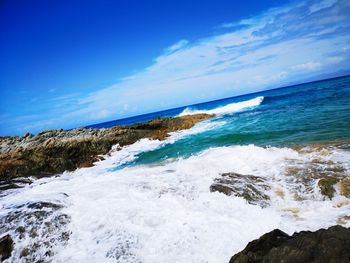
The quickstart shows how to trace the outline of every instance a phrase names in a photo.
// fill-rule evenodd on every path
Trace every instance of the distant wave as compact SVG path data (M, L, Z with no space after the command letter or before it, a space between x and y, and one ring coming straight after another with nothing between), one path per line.
M260 105L263 102L264 98L263 96L260 96L253 99L248 100L240 102L233 103L223 106L219 107L209 110L200 110L188 108L184 109L179 115L180 116L197 114L202 113L210 114L221 115L237 112L242 110L248 108Z

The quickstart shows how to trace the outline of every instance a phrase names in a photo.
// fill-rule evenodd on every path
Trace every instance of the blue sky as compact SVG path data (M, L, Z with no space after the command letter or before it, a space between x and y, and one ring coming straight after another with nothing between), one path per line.
M248 1L207 1L38 1L8 1L0 3L0 135L21 135L28 131L33 132L54 128L71 128L215 99L228 97L286 85L307 80L347 74L350 70L350 2L345 0L301 1Z

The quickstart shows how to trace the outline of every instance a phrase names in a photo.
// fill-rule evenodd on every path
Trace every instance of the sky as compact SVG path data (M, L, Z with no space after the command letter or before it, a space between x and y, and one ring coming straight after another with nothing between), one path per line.
M213 1L187 0L172 1L156 0L82 1L2 0L0 7L0 135L22 135L29 131L33 133L54 128L72 128L202 102L239 95L301 82L349 74L350 70L350 0L298 1L245 1L217 0Z

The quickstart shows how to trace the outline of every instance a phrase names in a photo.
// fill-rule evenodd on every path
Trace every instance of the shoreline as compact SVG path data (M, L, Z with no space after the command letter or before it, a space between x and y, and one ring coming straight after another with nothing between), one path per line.
M99 171L99 165L96 166L88 169L83 169L80 175L84 176L85 179L73 176L68 185L63 182L62 187L55 190L50 188L50 182L33 183L29 188L35 190L36 186L46 188L47 192L38 193L45 198L26 198L23 203L16 204L6 207L7 212L2 219L4 230L1 236L0 247L3 247L6 252L6 256L10 257L12 252L12 258L34 258L41 255L36 246L36 242L41 243L50 259L54 259L56 251L49 247L45 247L46 240L57 238L56 239L58 249L70 246L70 242L74 242L74 235L79 232L75 232L69 227L79 222L73 213L68 213L69 209L76 211L85 211L78 209L93 204L94 213L90 214L92 218L87 225L93 225L94 219L94 214L102 214L99 207L103 207L103 202L99 202L104 198L92 199L74 199L81 195L87 190L95 192L94 188L98 189L98 185L103 186L102 197L104 191L108 192L107 197L111 193L117 202L123 202L123 199L116 198L120 195L130 194L130 201L125 211L121 205L113 206L112 202L107 206L118 215L114 216L123 223L123 215L127 216L127 211L141 208L131 201L140 197L138 194L154 190L159 191L159 195L155 196L157 205L161 205L166 199L175 196L171 179L173 173L167 168L163 168L170 172L163 178L170 177L169 181L162 182L155 178L148 183L155 188L146 188L133 197L133 190L137 189L138 184L132 184L133 180L140 182L137 178L148 178L146 179L141 179L141 183L145 180L151 179L150 172L145 169L140 173L140 177L127 175L121 173L117 176L100 178L95 181L90 175ZM344 211L349 204L349 180L344 178L345 172L344 168L341 163L327 159L327 157L334 146L337 148L343 145L348 145L348 142L340 143L333 142L295 146L284 149L266 146L262 147L256 146L231 146L234 147L242 147L246 148L253 147L262 149L259 153L264 154L268 154L269 149L277 152L290 151L301 156L293 162L285 162L289 167L283 172L287 179L302 179L301 185L312 186L316 193L320 192L320 199L315 201L329 203L330 208ZM217 175L212 178L206 178L199 174L211 167L209 166L201 172L191 171L191 177L197 178L200 182L211 180L211 184L205 190L201 189L201 195L206 196L209 192L212 200L216 205L220 204L227 205L227 211L235 211L235 205L240 204L243 206L237 206L245 213L250 215L251 210L256 212L260 216L260 212L269 210L275 202L285 202L281 200L288 199L288 194L299 194L299 191L292 192L293 187L288 191L280 185L276 187L275 183L278 182L278 178L272 179L263 174L251 172L243 172L240 174L234 169L229 169L233 172L223 173L216 169ZM207 119L207 116L203 116L192 119L193 115L188 117L184 117L179 120L174 120L174 118L160 119L127 127L116 127L109 129L78 129L67 131L56 130L47 131L26 139L29 136L20 137L29 145L34 136L39 136L33 141L37 141L39 146L45 144L46 146L42 148L38 146L40 150L53 150L58 142L68 141L75 147L71 148L76 150L85 145L78 142L85 141L91 137L95 138L104 138L102 134L107 137L112 134L118 134L125 139L123 146L128 146L119 151L122 148L117 148L115 154L120 154L130 146L127 142L135 140L136 136L129 137L137 132L138 136L147 135L147 138L162 140L167 139L168 133L174 130L183 130L185 126L189 128L201 121ZM246 254L251 253L250 249L254 243L253 251L263 252L262 257L271 257L270 251L275 251L275 248L270 249L269 244L269 240L273 240L275 231L269 232L274 229L280 229L291 235L292 233L281 224L270 224L270 230L267 225L265 231L257 231L256 235L245 240L246 248L237 249L236 245L237 240L234 239L226 241L227 247L232 247L230 255L226 252L227 263L232 255L231 262L239 263L246 259ZM342 225L345 227L338 227L335 236L344 234L348 232L348 225L349 217L339 212L332 222L320 224L317 229L311 229L304 225L303 228L295 227L295 232L301 233L289 236L282 234L283 238L292 242L299 242L298 240L310 237L314 241L313 233L319 233L321 228L327 228L336 225ZM293 220L302 220L305 210L297 205L287 203L281 207L281 218ZM16 178L6 181L8 187L18 188L26 184L31 184L31 178ZM210 222L215 222L218 215L212 211L211 220L207 225L211 227ZM57 198L50 198L46 199L47 193L58 193ZM239 155L233 153L232 162L239 161ZM303 253L303 250L293 248L292 253ZM308 159L301 164L298 163L303 155ZM277 249L282 251L286 244L282 242ZM195 168L200 163L204 163L205 158L193 164ZM148 200L143 199L145 208L152 200ZM181 180L180 188L188 183L193 181L186 182ZM230 221L235 219L234 213L228 212L231 217ZM131 191L126 193L121 190L130 187ZM315 245L310 248L316 252L319 248ZM313 231L304 236L303 230ZM125 187L119 183L123 181L127 178ZM238 201L236 197L244 200L245 205ZM232 159L225 159L225 154L220 156L224 161ZM334 233L328 229L321 232L328 233ZM23 145L18 141L13 147ZM47 181L55 182L57 178L52 178ZM177 201L186 202L181 196ZM66 200L73 203L66 207ZM2 189L2 182L5 182L0 180L0 192ZM109 156L107 151L106 160L107 165ZM269 162L277 167L279 163ZM31 219L22 225L23 220ZM40 233L45 233L46 236L42 238ZM325 174L321 168L326 166ZM94 140L97 144L104 141ZM235 227L227 222L227 226ZM89 134L94 132L99 133L95 135ZM76 187L71 188L68 186L73 186L77 183ZM316 156L310 156L314 153L318 153ZM195 204L201 206L201 201ZM143 213L148 212L146 208L142 212ZM303 202L300 198L295 201ZM54 176L54 174L48 174L47 176ZM289 154L284 154L288 159ZM249 221L249 216L244 218ZM90 174L84 174L90 170ZM329 256L334 257L332 252ZM55 138L54 142L49 141ZM257 157L257 162L261 163ZM197 188L187 188L191 190ZM188 197L193 197L191 193ZM191 198L189 202L194 202ZM165 205L162 209L167 209ZM79 216L84 216L84 212ZM110 218L110 214L105 217ZM107 224L106 229L110 229ZM291 258L289 254L286 258ZM108 191L108 185L111 186ZM54 232L48 232L54 229ZM182 211L190 211L186 209ZM268 239L264 238L266 235ZM161 217L165 215L159 215Z
M14 136L10 136L0 137L0 182L7 182L16 178L29 177L31 176L39 178L53 175L83 167L92 167L93 163L101 159L100 155L108 154L114 145L118 145L121 147L132 144L141 139L145 138L163 140L169 136L169 133L190 128L196 124L214 116L207 114L197 114L184 116L157 118L150 121L140 123L128 126L116 126L109 128L79 128L66 131L62 129L44 131L34 135L28 133L22 137Z
M27 184L31 184L33 180L60 175L65 171L70 172L80 168L85 168L94 166L96 162L104 160L115 146L117 151L140 140L145 138L162 141L169 137L172 132L191 129L195 124L216 116L204 113L172 117L159 117L149 121L126 126L114 126L110 128L79 128L67 130L60 129L43 131L35 135L28 133L22 137L16 136L0 136L0 192L12 189L21 188ZM301 171L290 169L292 173L304 173L309 175L310 179L319 179L318 186L323 197L332 199L336 186L343 188L342 195L350 197L349 180L344 177L342 173L338 174L339 167L334 163L330 171L332 175L313 176L308 170ZM329 149L334 147L340 149L349 149L350 142L346 140L336 141L312 142L305 144L286 145L282 146L302 154ZM265 148L274 147L280 148L280 146L257 146Z

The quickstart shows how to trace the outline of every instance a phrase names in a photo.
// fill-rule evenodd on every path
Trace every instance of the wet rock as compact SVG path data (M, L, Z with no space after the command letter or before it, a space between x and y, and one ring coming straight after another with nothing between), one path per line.
M24 178L19 178L21 179L13 179L0 181L0 191L3 191L12 189L16 189L24 187L25 184L29 184L33 182L32 181L28 179Z
M287 177L287 182L289 186L289 190L294 196L295 200L300 201L307 200L311 198L315 198L320 192L324 199L325 198L332 199L337 194L336 190L338 187L342 189L341 182L350 176L344 164L344 163L329 159L332 155L334 148L338 148L342 149L346 147L347 143L326 143L328 144L308 145L309 146L291 147L296 150L297 149L300 156L305 157L306 161L301 162L293 159L289 160L288 166L286 168L285 174ZM346 190L344 191L340 191L340 194L346 196Z
M0 262L1 262L6 259L10 257L13 249L13 241L10 235L6 235L0 238Z
M22 187L18 185L11 182L7 183L8 182L0 182L0 191L3 191L13 189L22 188Z
M337 179L332 177L327 177L329 178L323 178L319 180L318 185L320 189L322 195L326 196L331 199L333 198L335 191L334 185L339 181Z
M43 131L34 136L27 134L23 137L9 137L11 136L0 137L0 181L8 181L14 178L31 176L40 177L49 176L82 167L88 167L100 159L99 155L104 155L108 153L114 145L118 144L121 146L129 145L143 138L147 138L163 140L172 132L190 128L197 123L213 116L206 114L198 114L187 116L162 118L158 118L151 121L130 126L117 126L106 129L81 128L68 131L58 130ZM4 189L17 187L13 184L5 187Z
M303 231L290 236L283 232L277 229L265 234L258 239L250 242L243 251L239 252L231 258L230 263L273 263L281 262L286 263L323 262L346 263L350 262L350 229L339 226L334 226L327 229L321 229L315 232Z
M52 258L57 250L62 249L67 243L71 234L67 227L70 220L69 216L61 212L63 205L47 202L38 202L34 203L29 203L18 206L14 209L12 208L8 214L0 218L0 233L5 232L10 233L14 242L14 252L11 258L11 262L52 262Z
M340 193L344 196L348 198L350 198L350 178L347 178L340 181Z
M242 197L252 204L258 204L266 206L267 202L270 198L265 192L271 188L266 184L266 181L262 177L250 175L243 175L236 173L230 172L232 173L227 173L221 174L221 177L215 179L213 184L209 187L211 192L218 192L223 193L227 195L234 195L240 197Z
M46 208L50 208L54 210L57 210L63 207L62 205L54 204L56 203L44 202L37 202L29 204L28 205L27 207L31 209L35 209L40 210Z
M23 257L27 257L30 253L29 249L28 248L24 248L21 252L20 255L21 259Z

